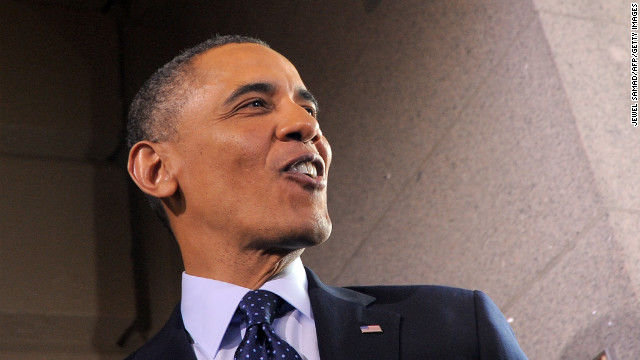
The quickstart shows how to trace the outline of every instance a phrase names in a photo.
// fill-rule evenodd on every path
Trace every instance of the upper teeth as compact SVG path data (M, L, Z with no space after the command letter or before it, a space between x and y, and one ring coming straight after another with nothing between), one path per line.
M291 167L290 171L295 172L302 173L307 175L313 178L317 178L317 170L315 166L310 162L301 162L295 164Z

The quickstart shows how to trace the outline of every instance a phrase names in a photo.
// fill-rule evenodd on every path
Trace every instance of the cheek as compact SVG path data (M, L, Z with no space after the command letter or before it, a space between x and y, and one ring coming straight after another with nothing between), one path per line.
M191 188L192 192L207 193L225 191L239 195L243 192L250 192L254 188L259 187L259 181L264 179L267 159L271 145L271 138L264 124L252 124L248 123L240 125L231 122L201 132L183 143L184 147L181 156L183 160L184 173L183 175Z
M264 176L266 158L269 152L270 142L254 132L236 134L219 139L216 143L215 149L212 149L211 153L203 157L202 161L207 163L208 170L217 175L224 177L224 181L229 183L235 187L254 182Z
M221 142L223 147L222 151L235 169L247 172L257 171L264 168L265 162L270 150L271 144L271 137L264 130L257 126L243 130L245 131L238 131L227 137Z
M326 155L326 159L327 175L332 161L332 151L330 146L327 141L324 150Z

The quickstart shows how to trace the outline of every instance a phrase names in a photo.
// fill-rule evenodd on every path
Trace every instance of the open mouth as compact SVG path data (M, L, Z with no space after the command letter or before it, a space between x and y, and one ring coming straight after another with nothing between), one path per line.
M307 176L313 179L319 178L317 177L323 174L324 170L324 164L321 158L317 156L311 155L306 155L297 159L290 165L285 168L283 172L295 173L299 173Z
M310 162L301 162L295 164L289 168L288 172L302 173L303 174L315 179L317 176L318 172L315 166Z

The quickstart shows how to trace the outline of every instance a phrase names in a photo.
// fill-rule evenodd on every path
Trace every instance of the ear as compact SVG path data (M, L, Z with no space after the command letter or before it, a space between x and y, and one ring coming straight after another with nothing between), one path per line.
M142 141L135 144L130 151L128 161L128 171L132 179L142 191L149 195L159 198L164 198L172 196L178 190L178 184L177 180L168 167L168 159L166 150L163 144L146 141Z

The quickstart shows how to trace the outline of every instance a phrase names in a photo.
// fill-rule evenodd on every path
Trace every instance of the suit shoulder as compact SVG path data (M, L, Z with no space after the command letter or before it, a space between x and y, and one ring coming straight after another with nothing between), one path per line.
M475 291L460 288L437 285L389 285L387 286L357 286L347 287L348 289L371 296L376 298L376 303L388 303L410 301L412 300L429 303L438 303L445 301L461 302L468 305L473 304Z
M409 286L362 286L350 288L354 291L362 293L376 299L366 307L373 310L394 312L402 315L404 323L410 327L415 325L416 329L426 323L437 324L442 328L458 329L463 328L475 331L476 308L475 291L452 287L432 285L411 285Z
M177 305L167 322L159 332L150 339L147 343L130 355L125 360L173 359L196 360L189 337L184 327L180 310L180 305Z

